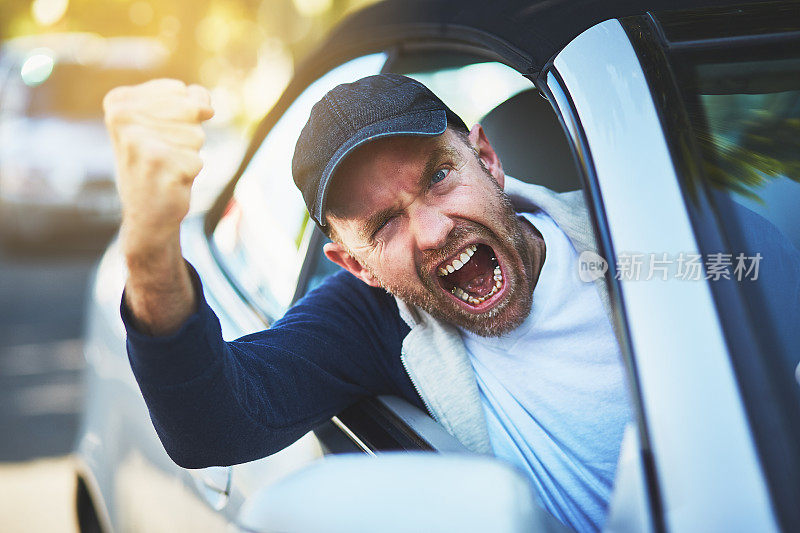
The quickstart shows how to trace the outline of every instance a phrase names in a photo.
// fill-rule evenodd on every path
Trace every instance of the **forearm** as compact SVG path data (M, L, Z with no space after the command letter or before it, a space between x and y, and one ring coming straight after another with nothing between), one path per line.
M104 99L105 118L114 150L117 170L117 183L122 209L121 243L129 272L125 295L126 303L132 314L132 321L139 330L152 336L164 335L177 331L196 308L196 299L188 272L181 253L179 236L181 222L189 210L192 182L203 166L199 153L205 137L200 123L214 116L208 92L198 86L188 86L177 80L154 80L134 87L118 87L109 92Z
M145 235L123 223L121 234L122 244L128 268L128 276L125 293L125 302L130 311L135 327L142 332L152 336L168 335L176 331L197 308L196 296L188 269L181 252L178 228L171 234L164 236Z

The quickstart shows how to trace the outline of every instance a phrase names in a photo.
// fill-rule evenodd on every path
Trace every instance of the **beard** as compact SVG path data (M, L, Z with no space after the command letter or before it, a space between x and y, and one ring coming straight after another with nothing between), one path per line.
M489 223L492 228L472 221L459 221L447 237L445 245L438 249L425 251L416 267L417 276L420 283L408 284L398 284L388 279L383 279L374 272L370 271L384 289L409 304L419 307L438 319L485 337L500 336L518 327L530 313L535 282L533 270L534 258L532 248L524 233L525 223L517 215L508 197L489 172L484 169L486 175L494 185L492 198L487 202L492 212ZM502 265L504 282L508 285L502 299L490 309L482 313L470 313L455 301L442 286L436 275L437 266L457 252L467 243L478 238L491 247L497 258L506 258Z

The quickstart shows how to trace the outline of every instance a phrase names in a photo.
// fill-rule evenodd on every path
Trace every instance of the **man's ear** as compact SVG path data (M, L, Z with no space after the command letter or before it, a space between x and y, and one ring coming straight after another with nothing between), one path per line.
M331 261L340 266L367 284L374 287L380 287L380 282L353 257L341 243L333 242L324 244L323 250L327 258Z
M479 124L475 124L470 131L468 135L469 140L474 149L478 152L478 156L502 189L504 186L504 181L505 175L499 158L489 142L484 130Z

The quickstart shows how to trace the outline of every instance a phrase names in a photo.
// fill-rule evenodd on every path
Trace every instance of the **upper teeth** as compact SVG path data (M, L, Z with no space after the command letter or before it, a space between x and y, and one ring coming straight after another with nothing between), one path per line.
M445 276L453 272L462 268L471 258L477 249L477 245L473 244L465 248L459 256L453 260L450 264L440 267L438 271L439 276Z

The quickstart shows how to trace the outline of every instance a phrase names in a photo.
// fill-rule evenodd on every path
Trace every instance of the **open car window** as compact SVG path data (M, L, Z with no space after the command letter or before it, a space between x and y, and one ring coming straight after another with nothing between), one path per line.
M380 72L386 58L385 54L379 53L365 56L349 61L332 70L310 85L292 104L266 137L236 185L233 195L212 234L212 241L220 261L246 299L271 321L280 317L291 303L305 254L306 232L309 221L302 197L292 181L291 165L295 144L313 106L325 93L336 85Z
M313 104L336 84L351 81L378 71L401 73L423 82L471 127L479 122L503 161L506 174L560 191L580 189L577 168L564 131L550 104L528 78L507 65L481 57L435 51L403 54L377 54L347 63L323 77L298 98L267 136L235 187L232 199L212 234L212 242L223 265L246 299L268 317L274 319L280 316L296 297L311 290L339 268L324 257L322 246L327 240L307 216L300 193L296 190L291 175L291 161L295 143ZM376 451L382 449L384 440L372 434L388 431L386 427L374 427L363 424L364 419L385 421L385 414L368 415L374 403L368 400L337 416L336 426L343 424L363 442ZM327 442L326 426L316 431ZM391 416L406 419L390 408ZM352 69L356 63L370 68ZM408 424L412 432L417 430L416 425Z

